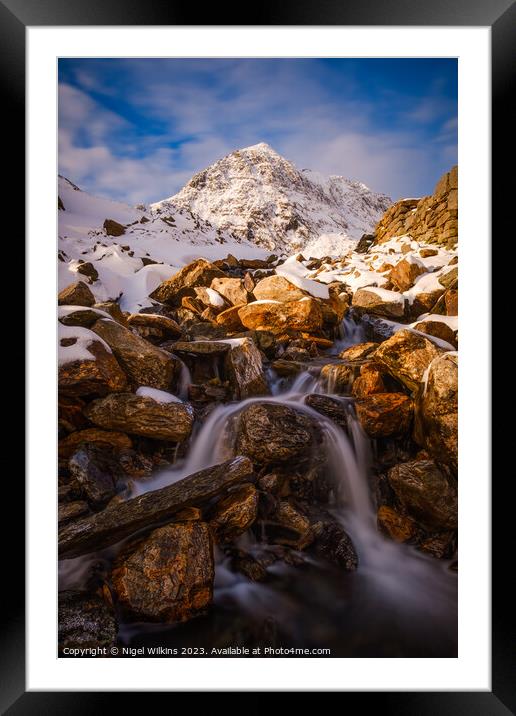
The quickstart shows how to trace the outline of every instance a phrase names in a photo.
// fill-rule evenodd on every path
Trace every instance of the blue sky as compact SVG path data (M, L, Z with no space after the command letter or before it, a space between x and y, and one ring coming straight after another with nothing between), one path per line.
M233 150L265 141L300 168L309 168L327 174L338 174L364 182L374 190L388 193L393 199L430 194L439 177L457 161L457 62L453 59L60 59L59 64L59 171L87 191L131 203L156 201L176 193L192 175Z

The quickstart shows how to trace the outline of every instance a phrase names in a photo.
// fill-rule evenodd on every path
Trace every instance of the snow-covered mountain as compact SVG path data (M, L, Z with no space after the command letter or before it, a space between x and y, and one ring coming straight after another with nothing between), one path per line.
M370 232L392 202L388 196L373 192L363 184L340 176L325 177L309 170L300 170L264 142L253 146L235 151L195 175L177 195L151 205L153 211L159 213L181 210L188 210L219 229L272 251L289 253L304 249L308 244L312 246L312 256L317 254L318 243L338 251L340 242L344 251L349 248L350 240L358 240L363 233ZM323 234L324 240L318 241Z

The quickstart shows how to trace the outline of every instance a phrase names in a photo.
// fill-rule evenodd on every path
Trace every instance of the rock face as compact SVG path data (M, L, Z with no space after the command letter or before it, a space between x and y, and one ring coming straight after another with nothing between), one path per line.
M251 479L253 475L253 466L248 458L240 456L221 464L208 468L161 489L147 493L114 506L109 506L100 512L77 521L59 530L59 550L60 558L69 558L92 552L115 543L143 528L147 529L172 518L174 514L185 508L205 503L231 486Z
M371 289L363 288L357 290L353 296L352 303L353 308L361 313L367 313L392 318L400 318L404 316L405 310L405 303L403 298L397 292L380 289Z
M58 639L59 649L70 648L82 648L111 646L116 642L117 624L113 611L99 596L76 590L67 590L59 593L58 604Z
M317 424L308 416L287 406L269 403L254 403L241 412L238 429L236 447L238 454L248 455L257 464L285 463L291 460L301 461L309 456L318 436Z
M241 304L247 304L250 299L250 295L245 286L243 279L237 278L214 278L211 283L211 289L216 291L228 301L231 305L235 306Z
M458 358L456 354L445 354L432 361L427 376L426 388L418 396L416 406L415 438L440 464L445 466L453 472L457 472L458 462Z
M88 353L91 354L91 359L80 359L62 363L59 367L58 386L60 394L64 396L102 396L114 392L127 390L127 379L116 359L96 337L94 333L90 333L92 338L87 348ZM64 344L73 348L73 344L68 343ZM75 340L68 338L64 341Z
M66 305L90 307L95 304L95 297L85 282L79 281L64 288L58 295L58 305Z
M254 485L248 484L237 487L225 497L219 500L208 516L209 524L217 542L222 543L233 540L250 528L256 519L258 510L258 493Z
M375 354L375 360L384 366L389 373L411 390L416 390L422 381L426 370L432 361L444 352L431 341L412 331L403 329L397 332L390 338L380 345Z
M111 348L115 356L131 380L138 386L142 385L168 391L172 384L179 365L169 353L155 346L114 321L108 320L99 320L92 328Z
M204 612L212 600L214 572L213 552L209 528L206 523L196 521L170 524L155 530L145 539L119 557L112 572L112 582L118 605L129 618L141 621L169 623L185 621Z
M354 380L352 388L352 395L357 398L362 398L370 395L387 392L381 373L377 370L373 369L369 369L365 371L362 370L360 375Z
M282 302L286 302L301 299L305 297L306 293L291 283L284 277L277 275L273 275L262 279L256 284L253 291L254 295L257 300L273 300Z
M375 228L375 243L384 243L393 237L408 234L419 242L452 246L458 241L458 169L455 165L451 171L443 175L437 184L432 195L421 199L407 199L397 202L389 208Z
M357 400L355 405L357 416L365 432L372 438L379 438L390 437L403 434L409 430L413 415L413 402L409 397L401 393L378 393Z
M321 330L323 322L322 311L318 302L311 298L305 298L301 300L277 303L273 302L254 302L240 308L238 314L242 323L246 328L258 330L267 330L279 335L287 331L302 331L315 334Z
M269 393L268 385L263 370L261 353L250 338L244 338L241 343L234 344L226 355L225 362L226 370L236 398L241 399L258 395L265 395Z
M165 303L176 306L181 305L181 299L185 296L191 296L195 295L194 288L200 286L210 286L213 279L218 278L225 278L225 274L213 264L205 259L200 258L183 267L180 271L162 283L150 295L151 298L161 303Z
M85 413L92 422L102 428L123 431L136 435L174 442L181 442L190 436L193 423L193 411L189 405L178 402L161 403L148 396L140 396L130 393L119 393L110 395L92 402L85 409Z
M417 460L393 466L388 474L389 482L399 500L406 510L412 516L420 523L429 529L451 530L457 528L457 493L456 484L442 473L434 462L429 460Z

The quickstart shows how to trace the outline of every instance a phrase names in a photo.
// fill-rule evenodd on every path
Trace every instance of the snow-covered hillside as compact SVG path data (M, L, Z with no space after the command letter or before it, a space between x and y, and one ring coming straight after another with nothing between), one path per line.
M340 176L325 177L309 170L300 170L266 144L262 143L231 153L194 176L178 194L152 205L153 211L165 213L178 208L191 211L214 226L273 251L291 253L302 249L310 243L312 256L322 255L318 240L321 235L331 235L333 253L340 253L339 239L344 249L349 248L349 239L356 240L372 229L393 201L385 195L375 193L363 184ZM329 242L327 238L321 244L327 246Z

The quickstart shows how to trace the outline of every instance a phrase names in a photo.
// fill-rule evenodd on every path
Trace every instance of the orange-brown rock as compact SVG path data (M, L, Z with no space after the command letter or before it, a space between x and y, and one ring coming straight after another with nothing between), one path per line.
M246 304L237 304L223 311L217 315L215 322L219 325L225 327L229 331L239 331L245 329L239 317L239 309Z
M172 318L156 314L140 313L132 314L127 318L127 323L132 327L137 326L156 330L166 338L176 338L180 336L182 332L180 326Z
M214 278L211 283L211 288L216 291L228 301L228 303L234 306L248 303L251 295L245 287L243 279L237 278Z
M225 273L204 258L199 258L184 267L178 272L158 286L150 295L151 298L162 303L174 305L181 305L181 299L185 296L194 296L194 287L203 286L210 286L213 279L225 277Z
M236 399L244 399L252 396L269 394L269 388L263 370L261 353L254 343L250 338L243 338L231 346L225 357L225 368Z
M380 372L374 369L370 369L360 374L354 381L352 388L352 395L357 398L361 398L373 394L384 393L386 392L386 388Z
M305 297L307 294L282 276L276 275L271 275L260 280L255 286L253 292L256 300L272 300L284 302L294 301Z
M377 289L372 287L359 289L353 294L352 305L357 312L361 313L367 313L392 318L400 318L404 316L405 310L405 300L399 293L382 289Z
M58 398L58 418L59 426L69 433L87 427L88 422L82 411L86 404L85 401L78 397L69 396L59 393Z
M112 574L112 583L118 605L127 617L140 621L171 623L185 621L204 612L211 602L213 595L214 565L212 543L208 524L201 522L177 522L154 530L148 537L125 550L116 561Z
M328 393L333 393L344 394L348 393L353 381L355 370L353 367L346 363L342 362L343 363L330 363L323 366L320 374L322 379L326 380Z
M239 309L238 313L241 321L246 328L261 330L268 330L276 334L281 333L287 330L293 331L318 332L322 329L323 315L318 301L309 297L300 300L284 302L253 302Z
M426 319L419 322L413 327L417 330L421 332L438 338L445 341L455 348L457 347L457 332L445 323L437 320L428 320Z
M438 254L438 250L433 248L421 248L419 252L420 256L423 258L435 256Z
M314 541L315 535L308 517L301 512L296 506L287 500L283 499L278 502L277 508L271 519L272 524L268 525L268 532L272 533L273 537L275 543L289 545L300 550L304 549Z
M66 305L90 307L94 305L95 301L95 297L85 282L79 281L69 285L58 294L58 305Z
M58 375L58 387L60 394L68 396L102 396L127 389L127 378L114 356L106 348L101 342L94 339L96 334L92 333L92 342L88 345L87 350L92 356L91 360L83 359L61 363ZM65 341L73 340L66 337ZM73 344L67 343L65 345L73 346Z
M402 259L391 271L389 275L389 279L394 286L400 291L402 292L407 290L413 286L416 278L421 274L426 272L426 267L415 260L410 261L406 259Z
M445 294L444 298L445 300L445 309L446 315L453 316L458 316L458 289L449 289Z
M246 484L236 488L220 500L216 504L207 517L208 521L216 542L221 543L230 541L247 531L256 520L258 508L258 493L253 484Z
M413 401L403 393L378 393L357 400L355 404L357 416L365 432L372 438L382 438L402 435L410 429L413 415Z
M186 309L200 316L204 309L204 304L199 300L193 296L188 295L182 297L181 302L181 306Z
M88 444L92 443L99 444L119 449L128 449L132 448L132 441L128 435L122 432L104 430L96 428L88 428L83 430L79 430L72 433L58 442L58 453L60 458L66 458L70 456L80 444Z
M428 367L433 360L444 352L430 340L406 328L395 333L392 337L380 344L375 354L375 361L384 366L388 372L411 390L418 388Z
M361 361L367 357L371 357L372 353L378 348L379 343L369 342L365 342L363 343L356 344L344 350L339 354L339 358L349 361Z
M377 518L378 528L396 542L407 542L415 536L417 531L417 526L411 518L398 512L391 507L383 505L378 509Z

